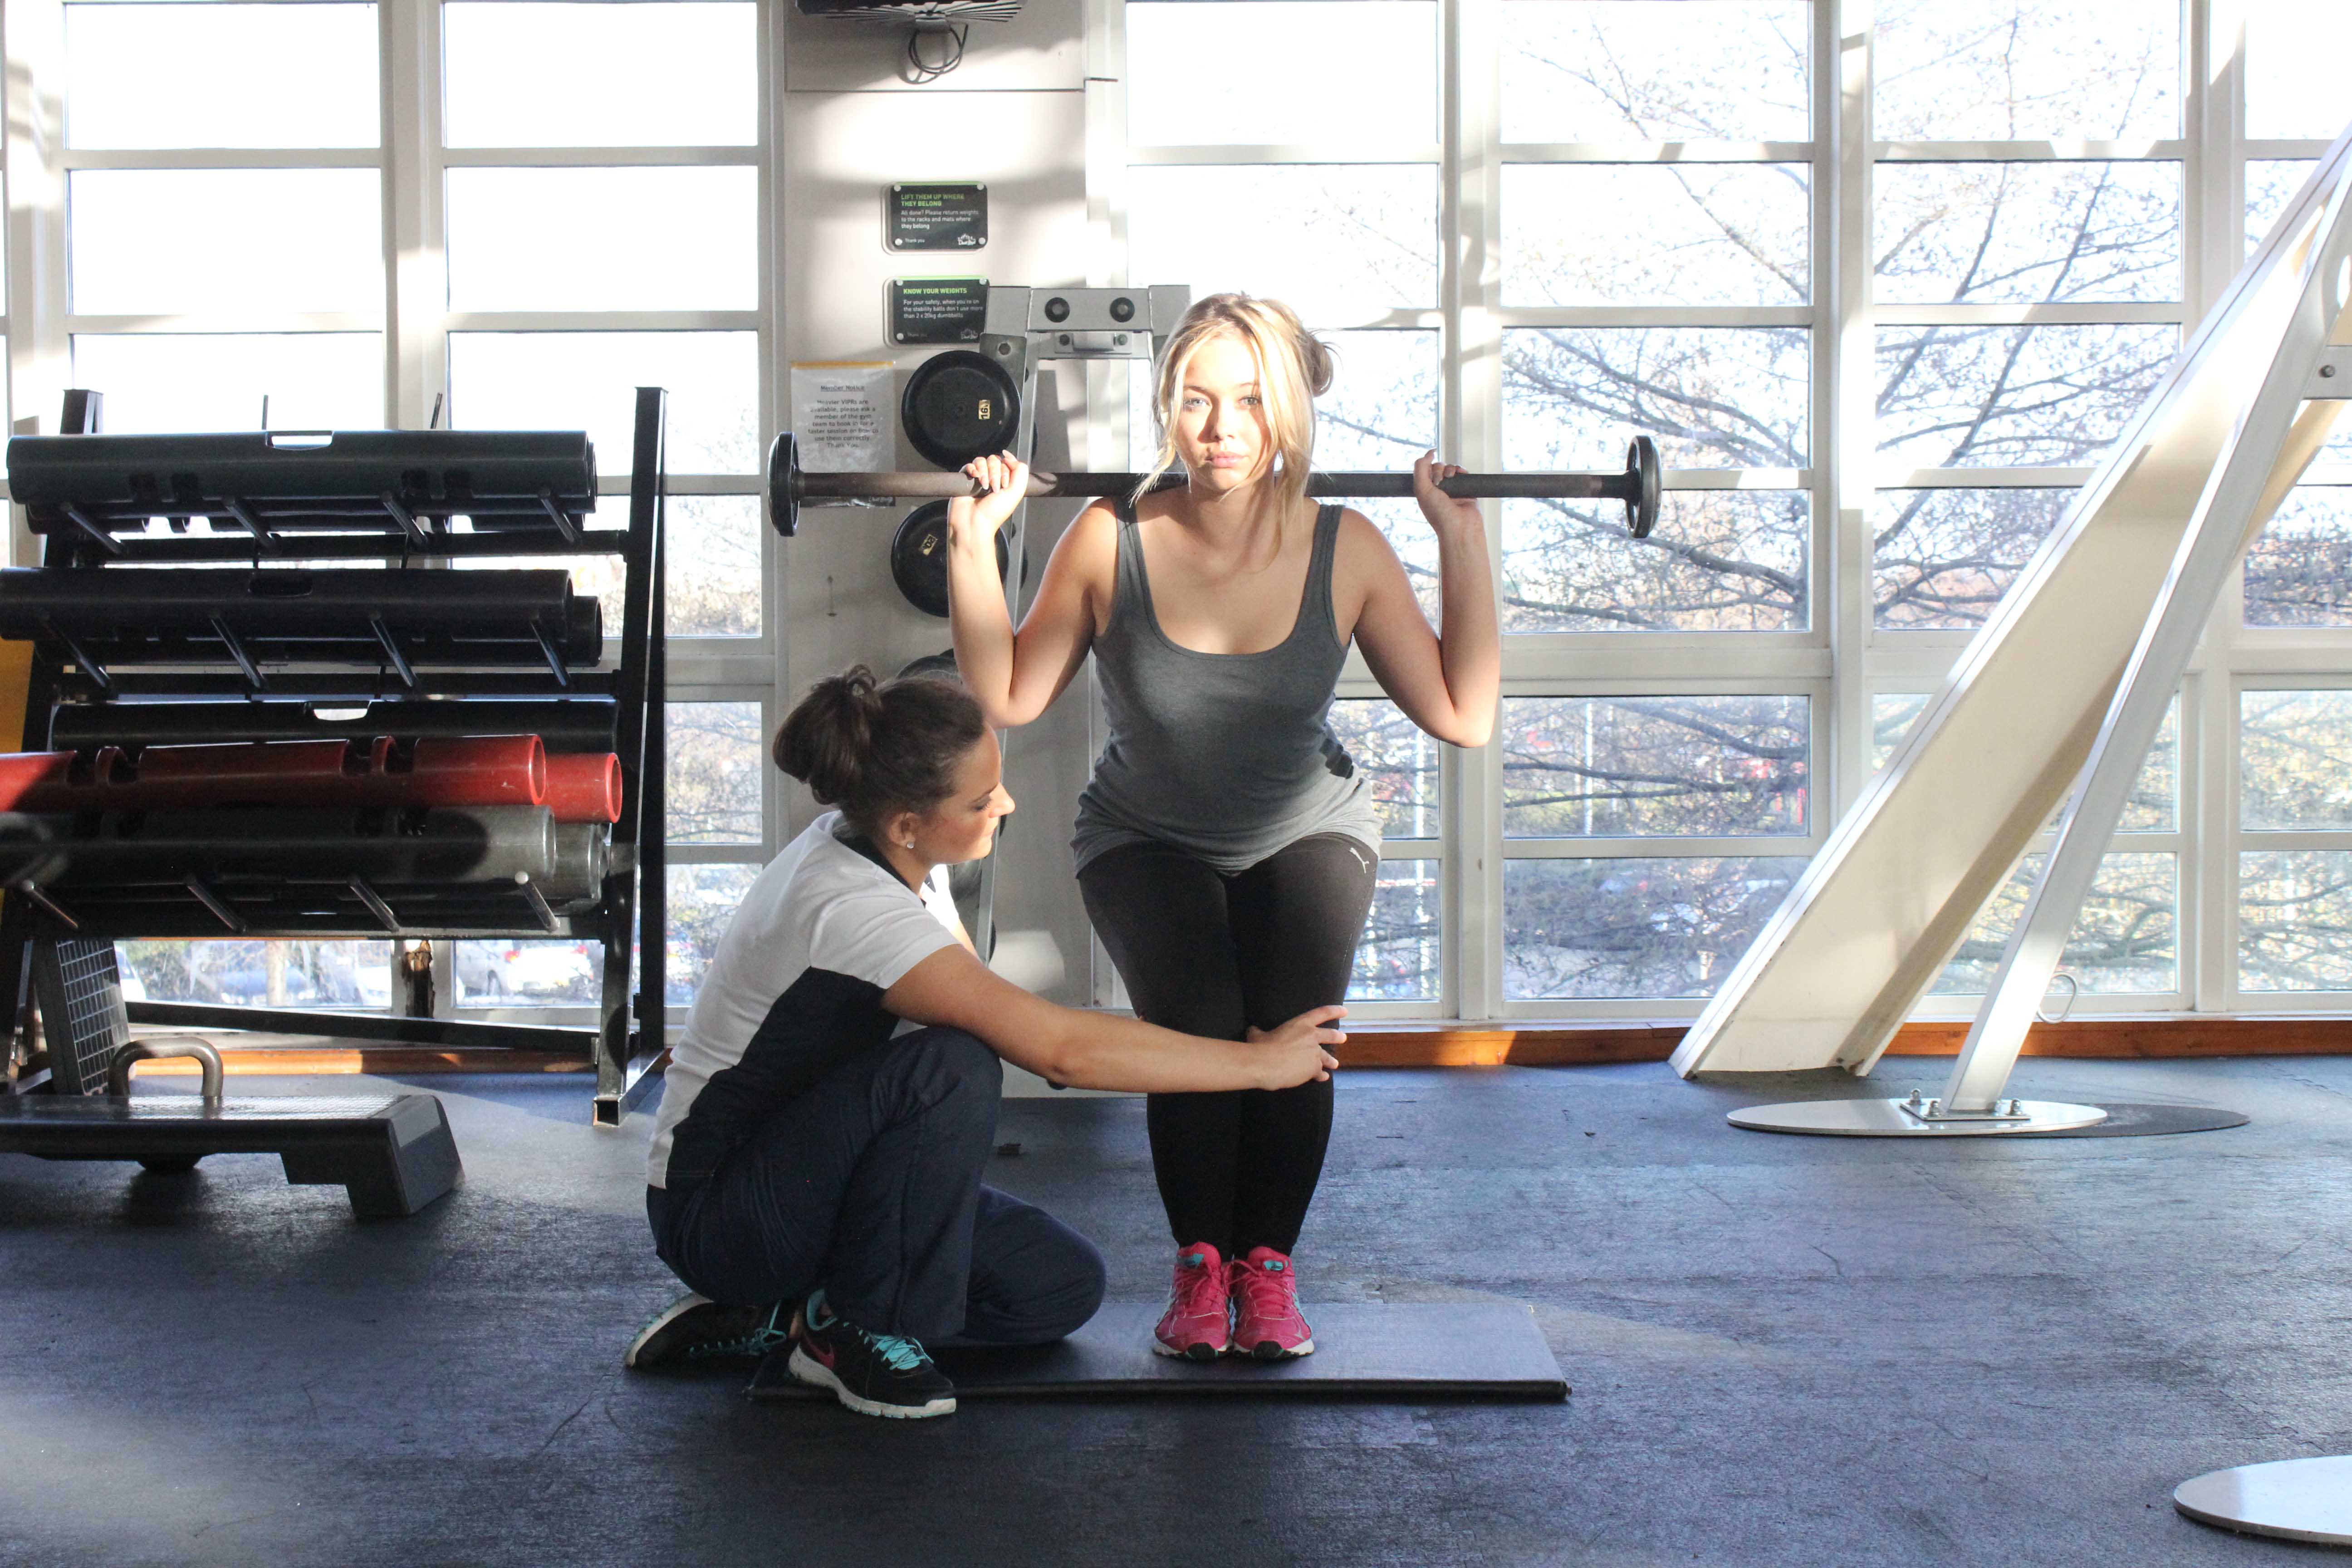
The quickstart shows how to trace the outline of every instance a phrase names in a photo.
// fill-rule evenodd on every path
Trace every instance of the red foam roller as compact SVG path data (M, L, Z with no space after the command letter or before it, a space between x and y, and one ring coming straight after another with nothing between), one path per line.
M358 798L348 792L373 771L367 750L338 741L253 744L150 749L136 764L122 749L106 746L78 759L71 751L0 755L0 796L8 809L39 812L142 808L163 805L245 801L267 804Z
M623 811L623 780L619 758L613 753L555 753L546 758L547 794L545 801L557 823L618 822Z
M54 812L229 805L412 805L457 807L541 805L546 792L545 752L538 736L524 735L421 741L405 748L385 736L368 743L338 740L149 747L133 757L121 748L101 748L79 763L71 752L0 755L0 809Z
M0 809L14 811L39 811L61 809L55 803L68 787L75 753L68 752L0 754Z
M51 808L142 809L220 804L336 804L365 800L377 766L370 749L358 743L331 740L145 748L134 764L121 750L104 747L90 782Z
M543 805L548 796L548 758L540 736L517 736L421 739L406 748L380 738L374 752L384 799L409 805L444 807Z

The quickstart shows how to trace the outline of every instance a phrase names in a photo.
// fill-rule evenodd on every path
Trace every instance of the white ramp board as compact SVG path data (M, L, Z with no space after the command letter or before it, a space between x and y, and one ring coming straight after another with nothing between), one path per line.
M2301 418L2270 453L2237 450L2245 416L2260 395L2300 400L2341 332L2352 278L2345 194L2352 171L2352 134L2340 141L2114 447L1923 714L1902 748L1850 811L1672 1057L1679 1073L1776 1071L1838 1066L1865 1074L2029 844L2077 783L2178 558L2209 521L2245 537L2256 531L2325 438L2332 416ZM2217 475L2253 460L2268 479L2249 517L2212 519Z

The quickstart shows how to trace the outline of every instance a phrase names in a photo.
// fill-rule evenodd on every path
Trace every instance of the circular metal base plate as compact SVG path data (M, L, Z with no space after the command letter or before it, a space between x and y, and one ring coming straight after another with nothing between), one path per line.
M1936 1138L1989 1136L2073 1129L2095 1125L2105 1120L2107 1112L2095 1106L2033 1100L2015 1101L2021 1114L2014 1118L1923 1121L1906 1111L1901 1100L1872 1099L1794 1102L1755 1107L1731 1112L1727 1118L1732 1125L1756 1131L1829 1136Z
M2173 1495L2177 1510L2193 1520L2238 1531L2328 1544L2352 1545L2352 1456L2334 1456L2251 1465L2211 1472L2180 1484Z

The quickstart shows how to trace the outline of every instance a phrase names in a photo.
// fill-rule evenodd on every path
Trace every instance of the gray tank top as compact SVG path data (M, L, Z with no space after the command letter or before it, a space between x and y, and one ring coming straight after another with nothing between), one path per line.
M1109 625L1093 643L1109 728L1108 740L1080 798L1073 847L1078 870L1107 850L1142 841L1169 844L1228 874L1243 870L1301 838L1322 833L1345 834L1378 852L1381 830L1371 790L1328 725L1328 708L1347 653L1332 609L1332 568L1341 509L1330 504L1319 509L1302 603L1288 637L1275 647L1253 654L1216 655L1184 648L1167 637L1156 617L1133 506L1119 501L1116 581Z

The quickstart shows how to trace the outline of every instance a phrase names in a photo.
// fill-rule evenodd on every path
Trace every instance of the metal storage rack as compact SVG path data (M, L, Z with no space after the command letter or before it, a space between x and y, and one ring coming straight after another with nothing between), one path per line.
M626 529L587 529L595 492L593 454L579 433L365 432L328 437L99 437L100 395L69 391L59 437L19 437L10 445L12 488L44 545L43 566L16 582L32 598L145 598L163 591L151 580L131 595L122 569L152 564L246 568L257 598L275 563L299 562L322 619L272 640L244 635L226 614L191 635L128 627L100 645L37 613L22 744L26 751L262 740L541 733L551 751L612 751L619 755L623 793L596 896L559 910L530 883L380 892L363 877L313 866L272 893L210 885L195 873L179 889L119 899L81 875L77 891L43 888L36 858L18 853L0 912L0 989L22 1021L37 971L51 1005L51 1088L95 1093L125 1020L112 942L123 938L384 939L584 938L603 945L599 1016L594 1029L151 1001L127 1004L128 1023L260 1029L434 1046L577 1052L595 1065L594 1121L611 1126L643 1092L663 1045L666 908L664 825L665 391L637 389ZM398 601L441 599L456 582L368 602L387 571L473 559L541 558L551 567L591 552L619 555L626 578L617 660L578 661L586 632L537 616L506 643L452 641L423 607L404 626ZM77 468L89 453L89 476L16 484L17 467L44 456ZM585 464L586 482L542 482ZM302 485L271 479L299 469Z

